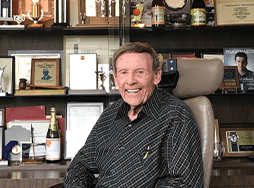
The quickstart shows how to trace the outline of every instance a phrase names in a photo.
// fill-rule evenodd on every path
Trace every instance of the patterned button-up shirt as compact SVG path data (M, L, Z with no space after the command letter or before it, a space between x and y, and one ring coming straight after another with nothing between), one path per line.
M97 188L150 188L189 187L198 188L203 186L203 172L201 146L197 128L190 111L184 102L164 91L155 88L154 93L146 103L134 121L130 121L128 117L128 111L130 107L121 99L113 103L112 105L105 109L92 130L85 144L76 155L70 165L67 177L64 178L64 184L66 188L75 187L92 187L94 179L94 174L99 174L98 179Z

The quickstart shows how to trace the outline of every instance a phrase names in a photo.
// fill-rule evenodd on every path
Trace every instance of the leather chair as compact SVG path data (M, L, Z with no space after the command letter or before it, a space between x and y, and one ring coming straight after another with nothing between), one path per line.
M219 59L214 59L210 60L206 59L195 58L191 59L177 59L177 69L179 73L179 78L176 86L173 90L173 95L183 100L188 106L192 112L196 123L198 127L199 134L201 139L202 149L203 166L204 172L204 188L209 188L210 180L212 169L214 149L215 128L214 119L213 109L209 99L205 96L210 94L219 88L223 78L224 72L224 67L223 62ZM50 187L51 188L63 188L63 183Z
M210 180L212 169L214 150L215 126L213 109L209 99L205 96L210 94L219 88L223 78L224 72L224 66L222 61L218 59L212 59L212 60L197 58L191 59L177 59L177 69L179 73L179 78L176 86L173 90L173 95L183 100L188 106L192 112L196 123L198 127L199 134L201 139L202 149L203 166L204 172L204 188L209 188Z

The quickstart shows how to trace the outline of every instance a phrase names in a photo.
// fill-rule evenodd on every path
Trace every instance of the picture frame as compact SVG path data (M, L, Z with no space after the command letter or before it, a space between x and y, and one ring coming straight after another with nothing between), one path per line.
M15 58L10 56L0 56L0 68L6 67L4 69L4 71L2 77L2 90L8 94L9 95L13 95L14 93L14 85L15 77L14 73L15 67Z
M59 58L50 59L46 58L40 59L34 58L36 59L32 59L31 70L31 82L29 82L33 85L38 85L57 86L61 86L61 59Z
M223 49L224 59L224 66L237 66L239 71L240 89L242 93L245 93L249 91L253 91L254 89L254 47L245 48L243 47L237 47L233 48L225 48ZM245 61L247 61L247 65L246 63Z
M15 76L14 85L14 89L17 90L19 89L19 79L22 78L23 78L27 79L27 83L30 83L31 75L31 68L32 58L61 58L61 84L65 83L64 82L64 63L63 50L9 50L8 52L8 56L13 56L15 59L15 65L14 78Z
M236 66L224 66L224 75L223 80L220 87L221 90L234 90L236 91L241 89L240 84L239 76L238 71Z
M254 128L221 128L221 132L222 140L224 144L225 148L225 151L224 156L227 157L245 157L254 154Z
M65 136L65 152L64 158L67 159L72 159L79 150L85 143L88 136L104 109L104 103L102 102L90 102L70 101L66 101L65 106L65 118L66 116L65 123L65 131L66 129Z

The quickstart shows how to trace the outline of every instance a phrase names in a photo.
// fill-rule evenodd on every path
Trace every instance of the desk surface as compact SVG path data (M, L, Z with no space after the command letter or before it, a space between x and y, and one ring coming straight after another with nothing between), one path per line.
M11 166L0 166L0 188L35 188L33 187L40 188L45 188L62 182L63 178L66 176L68 165L69 167L70 161L62 161L59 163L46 163L34 165L35 164L23 165L17 165L13 162L12 161Z

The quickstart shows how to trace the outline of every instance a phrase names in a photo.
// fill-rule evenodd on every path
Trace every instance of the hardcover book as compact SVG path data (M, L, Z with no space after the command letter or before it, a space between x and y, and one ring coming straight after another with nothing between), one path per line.
M224 66L237 66L237 71L238 69L240 83L241 91L245 92L246 91L250 90L254 90L254 48L225 48L223 49L224 57Z

